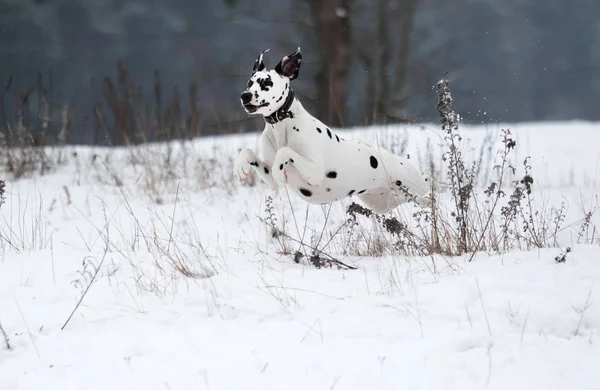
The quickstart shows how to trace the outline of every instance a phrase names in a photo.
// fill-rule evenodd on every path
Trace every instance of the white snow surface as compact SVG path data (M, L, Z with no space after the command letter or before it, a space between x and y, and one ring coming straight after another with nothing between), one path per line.
M277 244L258 217L265 217L265 197L273 194L278 221L287 220L288 231L302 233L304 224L321 232L328 207L309 206L282 191L275 195L264 185L249 187L231 183L231 160L240 146L254 146L258 134L208 138L174 146L175 153L185 148L189 162L180 161L171 181L154 180L160 169L150 171L132 163L132 150L84 147L62 149L66 163L48 174L7 182L7 200L0 210L0 324L9 338L10 350L0 333L0 390L58 389L187 389L337 389L600 389L600 243L575 244L584 209L595 202L599 184L600 123L562 122L464 127L464 155L477 161L488 133L497 144L500 128L510 128L518 141L514 165L520 167L525 156L530 156L538 199L567 204L567 218L559 247L502 253L478 253L470 263L468 257L345 257L339 245L329 249L342 261L357 266L357 270L318 269L293 262L290 256L279 254ZM440 131L433 126L397 126L338 131L346 137L366 137L373 140L407 140L405 152L422 168L428 150L440 160ZM344 219L346 200L333 204L325 231L334 231ZM137 154L159 167L165 145L154 145ZM170 259L184 259L197 276L187 278L172 270ZM70 321L63 327L97 268L98 274ZM573 248L563 264L553 260L567 245Z

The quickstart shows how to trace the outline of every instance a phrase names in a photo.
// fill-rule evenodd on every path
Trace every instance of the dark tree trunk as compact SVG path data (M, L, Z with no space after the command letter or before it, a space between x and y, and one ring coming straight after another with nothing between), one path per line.
M320 45L320 69L317 75L317 102L319 118L332 126L343 126L346 118L346 93L350 64L350 42L351 38L350 29L350 12L351 0L310 0L313 17L316 23L317 35Z
M413 32L414 24L414 19L419 0L406 0L401 3L401 20L399 32L399 43L400 43L396 74L396 84L395 88L398 93L402 93L406 83L408 70L408 60L411 50L411 36Z
M386 118L387 106L389 102L389 85L391 76L389 70L392 47L390 46L389 31L389 13L388 0L379 0L377 4L377 15L378 23L377 27L378 59L378 67L377 71L378 81L378 85L374 109L374 113L373 118L376 123L380 123L385 122Z
M352 42L352 49L366 69L366 77L364 93L364 101L365 117L370 125L374 123L379 124L397 122L399 119L396 113L401 109L407 97L407 84L409 68L409 56L412 48L411 42L414 26L414 18L419 0L384 0L368 1L361 2L362 8L357 7L354 11L361 19L371 21Z

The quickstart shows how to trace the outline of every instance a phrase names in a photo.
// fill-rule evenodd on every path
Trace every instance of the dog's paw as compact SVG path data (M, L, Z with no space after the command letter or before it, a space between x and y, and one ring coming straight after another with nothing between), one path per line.
M257 159L255 154L252 150L248 149L243 149L235 160L234 165L233 176L236 181L242 181L246 180L248 176L252 173L252 163L257 164Z

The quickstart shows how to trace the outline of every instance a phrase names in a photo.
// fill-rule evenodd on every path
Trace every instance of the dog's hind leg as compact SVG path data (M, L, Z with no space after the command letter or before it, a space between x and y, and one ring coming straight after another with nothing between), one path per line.
M273 166L273 176L276 182L282 185L288 184L287 171L289 165L296 169L299 176L310 185L314 186L318 186L322 184L325 178L323 165L311 159L301 155L289 147L283 147L277 151L277 152Z
M426 204L427 200L423 197L431 190L430 179L426 176L421 175L415 167L407 160L393 154L385 150L381 150L382 154L383 166L388 187L394 193L392 202L399 205L408 201L414 201L420 205Z
M415 171L415 175L407 174L405 170L401 169L393 172L386 172L387 178L387 186L372 189L357 196L363 204L377 214L384 214L409 201L413 201L422 206L429 204L425 196L427 193L425 181L415 183L414 178L422 179ZM402 176L403 180L398 179ZM404 184L405 182L411 185Z
M394 195L393 191L388 188L381 187L383 188L375 188L357 196L361 202L368 208L372 211L377 214L384 214L389 211L393 209L402 203Z

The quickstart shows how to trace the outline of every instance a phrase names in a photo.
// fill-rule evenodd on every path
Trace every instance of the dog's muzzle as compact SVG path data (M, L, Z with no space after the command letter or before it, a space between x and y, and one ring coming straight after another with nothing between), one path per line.
M248 113L254 113L260 108L269 106L269 103L266 102L259 105L253 104L251 102L253 95L251 92L244 92L241 96L241 101L243 106Z
M251 92L243 92L241 96L241 102L243 106L248 113L254 113L257 109L257 107L250 103L252 99L253 96Z
M247 91L247 92L242 93L241 97L241 101L243 105L248 105L252 99L252 93Z

